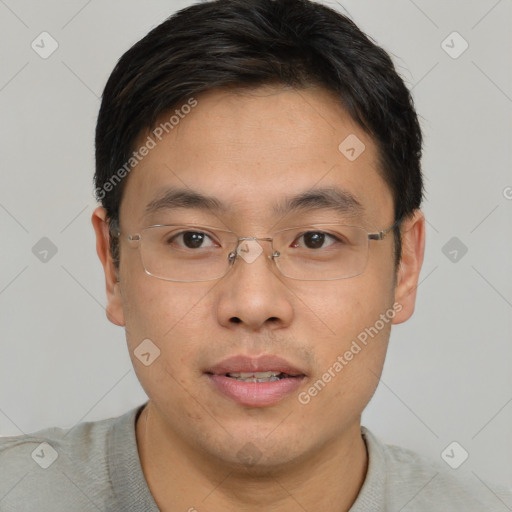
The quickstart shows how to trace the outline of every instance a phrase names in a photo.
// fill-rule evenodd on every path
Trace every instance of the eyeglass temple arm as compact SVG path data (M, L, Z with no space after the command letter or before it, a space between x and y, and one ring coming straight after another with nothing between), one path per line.
M390 227L388 229L377 232L379 233L374 233L368 234L368 239L371 240L383 240L386 235L391 232L400 225L402 221L402 217L401 217Z

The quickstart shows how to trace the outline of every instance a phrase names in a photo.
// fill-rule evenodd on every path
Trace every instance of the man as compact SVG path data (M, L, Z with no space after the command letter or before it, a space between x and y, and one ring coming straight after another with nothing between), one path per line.
M376 389L383 365L392 324L402 323L412 316L424 250L425 221L420 209L423 189L420 165L422 136L411 98L387 54L368 39L350 20L323 6L303 0L220 0L184 9L153 30L120 59L105 88L96 131L96 194L101 203L92 216L99 256L105 272L108 319L125 329L132 364L150 401L119 418L80 424L69 430L53 429L1 440L2 496L14 488L0 505L0 510L289 511L502 510L510 495L493 491L475 479L458 477L406 450L384 445L360 424L361 414ZM30 472L31 456L54 460L43 472Z

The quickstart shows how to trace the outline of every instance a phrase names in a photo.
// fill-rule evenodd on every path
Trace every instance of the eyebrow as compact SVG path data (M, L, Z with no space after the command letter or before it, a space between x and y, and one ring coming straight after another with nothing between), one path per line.
M188 189L175 188L167 190L159 197L151 201L146 205L145 212L146 216L163 210L178 209L178 208L197 209L208 211L224 211L229 208L216 198L211 196L207 196L195 191Z
M280 203L273 206L273 215L280 215L311 210L333 210L340 214L353 216L360 215L364 212L364 208L358 200L349 191L335 187L323 187L309 190L287 198ZM230 207L218 199L189 189L174 188L166 191L159 197L149 202L145 209L145 216L164 210L170 210L182 208L203 210L209 212L226 212Z
M302 211L317 209L333 210L341 214L354 216L360 215L364 212L364 208L360 202L349 191L335 187L325 187L323 188L312 189L288 198L281 204L274 206L273 211L275 215L282 215Z

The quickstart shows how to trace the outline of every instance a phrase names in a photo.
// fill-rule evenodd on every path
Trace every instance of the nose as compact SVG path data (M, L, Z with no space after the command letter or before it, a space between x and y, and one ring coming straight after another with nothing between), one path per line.
M236 324L242 324L253 330L258 330L265 326L273 328L280 328L289 325L293 317L293 309L291 301L292 294L277 269L273 260L270 239L242 238L237 249L233 267L223 279L219 286L217 309L218 320L221 325L232 328Z

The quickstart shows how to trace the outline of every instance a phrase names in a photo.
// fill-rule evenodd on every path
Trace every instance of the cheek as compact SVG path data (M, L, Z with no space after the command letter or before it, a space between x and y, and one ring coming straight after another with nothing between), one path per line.
M126 337L131 360L138 379L149 398L159 405L160 410L183 410L185 414L197 415L198 411L190 407L190 395L183 390L190 390L193 394L194 376L189 372L196 366L200 349L201 332L204 340L204 321L200 321L202 299L208 290L203 286L167 282L145 275L125 282L124 301L126 321Z
M174 330L182 325L191 323L192 329L196 307L208 290L202 283L181 283L166 281L150 276L141 271L134 270L130 275L124 276L122 289L123 303L126 319L127 329L131 337L153 337L157 339L171 338Z
M138 376L143 381L148 381L146 368L151 369L151 377L157 386L159 379L158 374L166 370L177 377L197 359L197 353L201 348L197 345L204 336L204 299L212 285L207 283L177 283L160 280L141 272L134 271L123 279L122 297L126 321L126 337L131 358ZM146 356L143 362L137 356L145 346L149 347L150 357ZM154 363L147 367L142 363L154 357Z
M309 283L301 282L294 290L299 299L295 307L300 309L301 313L296 315L300 320L307 332L315 331L311 343L315 338L325 340L323 347L329 347L333 350L342 349L348 340L354 339L364 329L371 326L379 319L380 315L392 307L394 295L392 278L383 278L376 273L367 272L351 279ZM317 350L322 351L322 347L316 346Z
M322 287L303 289L298 294L304 303L305 335L313 345L318 363L315 372L299 402L304 405L304 415L319 414L325 417L325 410L331 410L332 429L336 429L336 421L341 421L340 415L356 416L360 414L375 391L384 361L393 318L395 314L393 307L393 293L392 280L379 278L369 272L358 277L343 281L324 283Z

